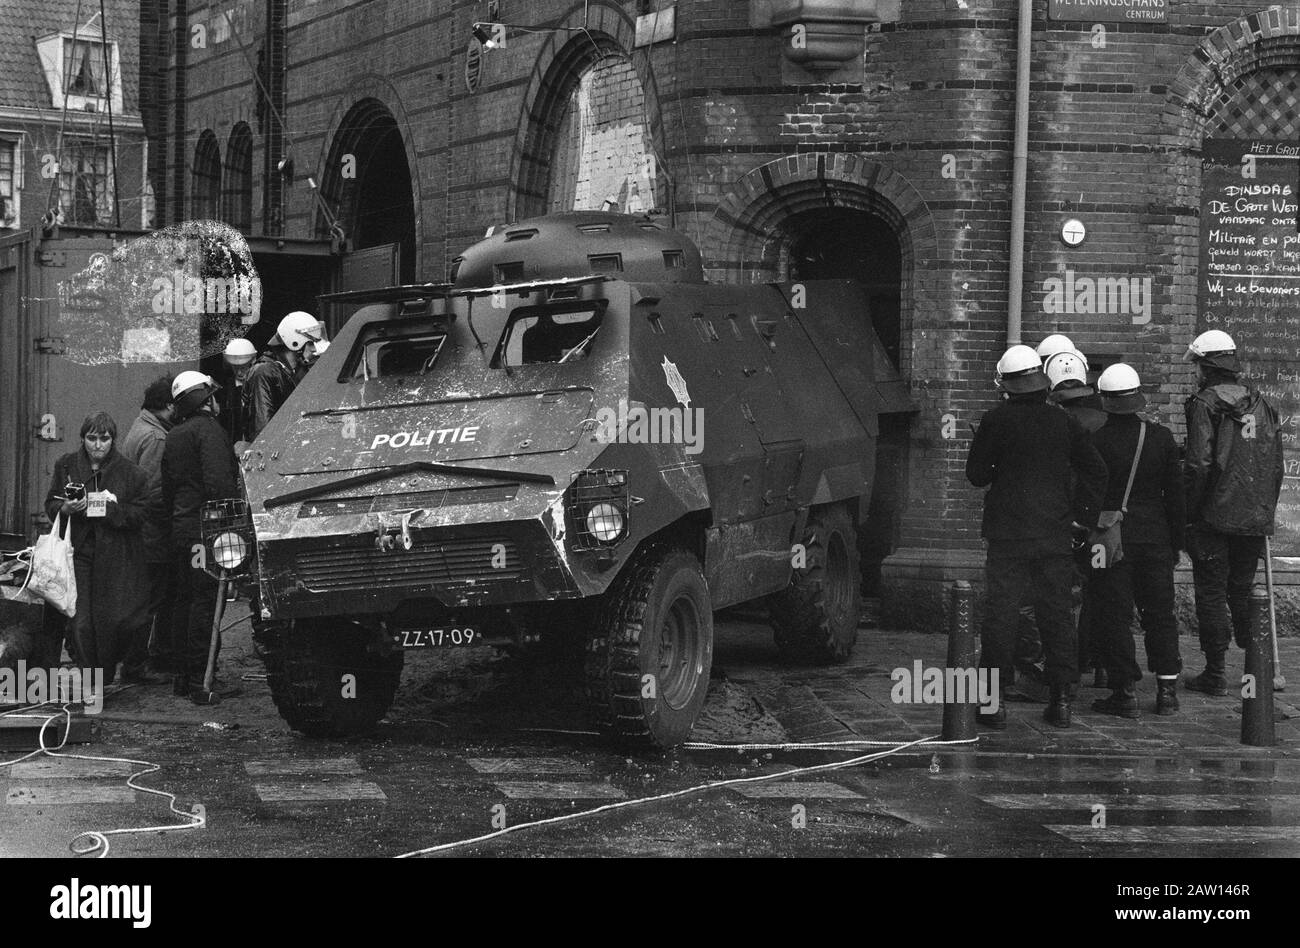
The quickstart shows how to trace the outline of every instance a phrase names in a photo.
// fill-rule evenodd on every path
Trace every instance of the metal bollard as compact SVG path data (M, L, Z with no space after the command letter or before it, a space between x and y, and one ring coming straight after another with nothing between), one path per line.
M1250 636L1245 653L1245 675L1250 677L1249 686L1243 680L1241 743L1250 746L1272 747L1275 742L1273 684L1274 666L1268 614L1269 602L1267 594L1258 586L1254 586L1251 596L1251 619Z
M951 587L952 610L948 644L947 667L954 669L972 668L976 666L976 656L972 624L973 590L970 583L965 581L955 581ZM967 740L977 737L976 719L977 707L974 701L953 702L954 695L945 693L942 730L942 740Z

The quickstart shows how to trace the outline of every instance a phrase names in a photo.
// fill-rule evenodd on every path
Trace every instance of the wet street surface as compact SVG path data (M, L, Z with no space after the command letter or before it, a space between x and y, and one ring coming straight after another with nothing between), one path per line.
M135 783L175 794L181 811L202 804L207 825L198 829L109 836L112 856L396 856L520 827L496 838L438 851L434 855L1017 856L1300 856L1300 713L1286 691L1276 696L1278 746L1267 750L1239 744L1240 701L1181 692L1182 712L1167 719L1153 715L1153 681L1140 683L1141 718L1135 722L1093 714L1087 707L1106 692L1081 688L1073 729L1059 732L1041 721L1042 704L1009 704L1010 727L971 746L869 746L860 742L912 742L939 735L942 706L893 704L889 671L917 660L942 666L946 637L862 629L853 660L832 668L785 668L779 662L760 612L734 610L718 618L713 682L695 742L752 745L739 749L685 748L663 755L622 753L586 730L579 679L563 655L506 656L490 648L410 652L398 699L374 740L312 741L290 732L276 713L244 622L229 630L221 676L244 691L216 706L199 707L172 697L168 686L131 687L109 696L92 743L67 747L69 753L150 761L160 767ZM83 832L182 824L163 797L136 791L125 783L138 764L36 757L0 769L0 856L67 856L71 839ZM760 745L859 741L843 750L780 749ZM754 779L874 755L852 766L759 781ZM1284 638L1282 666L1294 668L1300 647ZM638 803L719 781L745 782ZM589 816L524 828L600 807L610 808ZM1200 667L1186 637L1183 657L1193 672ZM0 760L13 760L24 752L9 746Z

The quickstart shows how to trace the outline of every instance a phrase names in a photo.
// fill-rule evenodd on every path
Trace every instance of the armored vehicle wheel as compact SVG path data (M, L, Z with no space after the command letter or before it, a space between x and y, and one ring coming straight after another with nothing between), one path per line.
M843 662L849 657L856 639L860 605L859 563L855 524L844 506L836 505L812 511L803 540L805 550L804 565L794 569L790 587L767 598L776 645L784 658L792 662L821 664Z
M311 737L344 737L371 734L390 706L400 679L404 658L401 649L382 655L368 649L371 638L365 630L349 621L337 620L303 620L263 637L268 681L277 710L291 728Z
M685 741L705 700L712 660L713 620L707 586L698 557L683 549L660 547L642 554L608 593L590 633L585 664L586 696L595 721L603 732L621 742L648 747L670 747Z

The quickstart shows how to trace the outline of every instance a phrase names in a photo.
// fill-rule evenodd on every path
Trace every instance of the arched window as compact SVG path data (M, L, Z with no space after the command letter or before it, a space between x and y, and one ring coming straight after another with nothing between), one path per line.
M583 36L570 40L556 55L530 95L527 121L522 131L512 211L515 220L557 211L608 209L623 212L638 212L667 207L670 180L657 163L659 117L658 99L648 72L643 77L618 39L598 31L583 31Z
M216 138L211 130L206 130L200 135L193 161L191 211L193 219L216 219L219 212L221 185L221 164L219 148Z
M631 61L616 55L608 55L588 67L573 86L558 126L552 158L548 205L551 211L608 209L630 214L656 208L656 170L646 116L645 94Z
M252 161L253 139L250 128L247 123L240 122L235 125L228 140L222 188L221 219L242 231L247 232L251 226L252 192Z

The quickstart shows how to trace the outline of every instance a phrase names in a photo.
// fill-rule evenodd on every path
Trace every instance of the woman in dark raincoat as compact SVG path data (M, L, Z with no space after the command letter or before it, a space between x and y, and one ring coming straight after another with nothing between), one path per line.
M71 621L71 638L76 650L75 661L84 668L102 668L106 685L114 680L117 663L123 659L135 633L148 621L148 585L145 581L145 558L141 529L148 510L148 478L143 470L116 451L117 429L114 420L104 411L87 416L81 428L81 448L57 460L45 504L46 515L52 520L61 513L70 521L77 592L75 616ZM68 484L82 485L79 499L68 499Z

